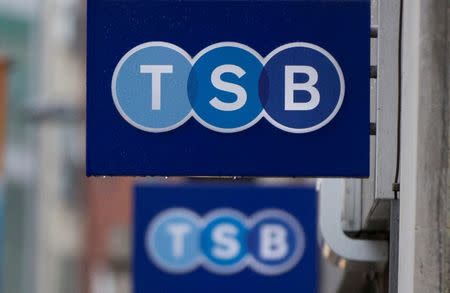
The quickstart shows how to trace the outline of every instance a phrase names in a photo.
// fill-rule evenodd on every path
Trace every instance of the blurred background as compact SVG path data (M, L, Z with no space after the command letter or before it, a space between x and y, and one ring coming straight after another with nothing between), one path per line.
M131 193L134 178L86 178L84 165L85 87L85 0L0 0L0 161L2 168L0 175L0 255L1 283L0 292L76 292L109 293L130 292L130 249Z
M2 292L82 292L86 283L88 262L102 262L105 255L96 247L89 251L85 250L91 223L101 227L110 223L97 223L97 219L88 215L99 207L94 197L88 196L87 192L97 192L84 177L84 87L84 1L75 0L51 1L25 0L0 0L0 96L7 107L0 107L0 124L6 131L6 145L0 157L4 158L3 189L0 212L1 224L0 243L3 247L1 257ZM119 211L125 214L115 216L118 223L128 221L128 209L126 205ZM91 233L100 239L93 241L99 244L110 235L103 236L101 232ZM116 199L115 194L108 194L111 199L102 203L110 203ZM98 270L101 274L101 265Z
M85 0L0 0L0 103L0 154L2 169L0 176L2 191L0 195L0 254L1 283L0 292L76 292L109 293L130 292L130 258L131 192L134 178L86 178L84 165L85 91ZM328 285L328 292L336 292L337 279ZM152 180L178 181L171 179L147 179ZM329 270L340 270L330 264Z
M135 178L85 178L85 113L85 0L0 0L0 277L0 292L39 292L46 293L61 292L122 293L131 292L130 271L131 192ZM350 288L355 292L386 292L387 274L355 273L345 273L343 269L321 260L321 292L349 292ZM383 214L370 225L374 231L387 231L388 215ZM372 24L377 25L377 1L372 0ZM312 184L311 180L287 179L285 183ZM146 181L177 181L182 179L151 178ZM374 48L372 59L377 55Z

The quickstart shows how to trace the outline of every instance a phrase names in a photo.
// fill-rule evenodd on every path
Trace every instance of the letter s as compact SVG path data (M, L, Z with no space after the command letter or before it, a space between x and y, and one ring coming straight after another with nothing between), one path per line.
M226 64L217 67L211 74L211 82L217 89L235 94L237 96L236 101L232 102L225 102L221 101L218 97L214 97L210 102L211 105L217 109L223 111L234 111L239 109L243 107L247 100L247 94L244 88L238 85L228 82L222 80L221 78L222 74L227 73L232 73L240 78L247 73L240 67L235 65L230 64Z
M228 224L221 224L214 228L212 235L212 240L219 245L215 245L211 253L216 257L220 259L231 259L235 257L239 254L241 248L240 244L236 239L236 235L237 237L239 231L234 225Z

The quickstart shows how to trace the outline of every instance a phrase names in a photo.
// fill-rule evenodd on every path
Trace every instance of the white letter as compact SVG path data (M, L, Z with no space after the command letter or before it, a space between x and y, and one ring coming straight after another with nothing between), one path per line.
M288 245L286 240L287 236L286 230L283 226L275 224L267 224L262 226L260 234L261 245L260 246L260 254L263 259L270 260L276 260L281 259L287 255L288 251Z
M317 107L320 101L320 94L318 90L314 86L318 80L318 74L316 70L312 67L308 66L285 66L285 110L311 110ZM310 100L307 102L294 102L294 91L305 91L309 92L310 96ZM308 81L304 83L294 83L294 77L295 73L300 73L308 75Z
M221 75L225 73L232 73L240 78L247 73L243 69L235 65L227 64L218 67L212 72L211 79L212 84L218 89L224 91L234 93L237 97L236 101L230 103L221 101L218 97L214 97L210 102L210 104L219 110L224 111L233 111L237 110L241 108L245 105L247 98L247 94L244 88L238 85L232 83L226 82L221 79Z
M164 73L173 73L173 65L140 65L140 73L147 74L152 74L152 94L151 98L152 102L152 110L161 110L161 75Z
M183 256L184 254L184 236L191 231L191 227L187 224L179 223L181 224L172 224L168 226L168 232L173 238L172 253L175 258L179 258Z
M215 243L220 245L213 247L212 254L216 257L222 259L230 259L236 256L239 252L241 248L239 242L235 238L238 233L238 229L234 226L230 224L221 224L214 228L212 235L212 239Z

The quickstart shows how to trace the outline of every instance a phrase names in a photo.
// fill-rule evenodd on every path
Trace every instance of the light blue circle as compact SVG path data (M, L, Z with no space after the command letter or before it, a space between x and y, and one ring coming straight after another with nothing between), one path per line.
M113 79L112 90L114 101L117 109L124 119L134 126L142 130L150 132L162 132L171 130L181 125L188 119L192 109L187 93L187 82L190 71L192 67L189 57L183 50L171 44L158 42L144 44L137 47L126 54L119 63L115 71ZM152 96L153 76L159 75L161 83L160 89L160 109L151 103L158 98ZM172 72L165 71L159 74L148 72L140 66L172 66Z
M213 130L220 132L235 132L240 131L251 126L257 122L263 109L260 99L258 83L263 66L261 61L257 58L256 53L251 49L238 44L216 44L201 52L193 67L189 78L188 87L189 99L200 123ZM210 103L215 97L222 102L230 104L238 101L238 95L235 90L229 91L217 88L211 80L214 70L223 65L227 65L236 66L243 70L244 74L240 76L234 72L223 72L219 77L223 82L230 83L245 90L246 96L246 101L244 105L237 109L229 111L225 111L218 109Z
M203 230L201 234L201 246L206 262L207 267L218 273L231 273L241 269L243 261L247 255L247 235L248 233L243 218L239 218L234 215L220 212L220 213L208 219L206 227ZM222 233L220 239L215 238L216 229L221 229L225 227L232 227L233 231L227 231L226 233ZM237 250L233 253L231 253L229 257L223 257L218 254L218 251L227 252Z
M193 213L180 209L174 209L164 213L155 220L150 227L149 232L146 237L146 246L152 259L160 269L173 273L179 273L189 271L193 269L197 266L200 253L199 248L199 242L200 232L196 218ZM173 231L179 229L180 227L185 230L181 234Z

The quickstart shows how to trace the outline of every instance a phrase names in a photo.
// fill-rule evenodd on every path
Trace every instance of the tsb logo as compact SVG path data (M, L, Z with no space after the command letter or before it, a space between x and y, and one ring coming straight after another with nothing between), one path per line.
M248 266L256 272L266 275L276 275L285 273L297 265L302 257L305 247L305 238L303 229L296 219L284 211L272 209L263 210L253 215L248 219L242 214L235 210L229 209L220 209L212 211L202 218L187 209L176 208L164 211L157 215L150 224L146 234L145 245L150 258L160 269L170 273L186 273L195 269L201 265L209 271L219 274L230 274L238 272Z
M169 43L161 42L150 42L135 47L120 60L114 71L112 82L112 95L116 108L124 119L135 127L148 132L164 132L172 130L180 126L193 116L199 123L212 130L224 133L230 133L242 131L254 125L263 117L277 128L292 133L305 133L314 131L324 126L334 118L343 103L345 88L344 76L338 63L331 54L319 46L308 43L290 43L277 48L264 58L251 48L239 43L225 42L212 45L201 51L193 58L181 48Z

